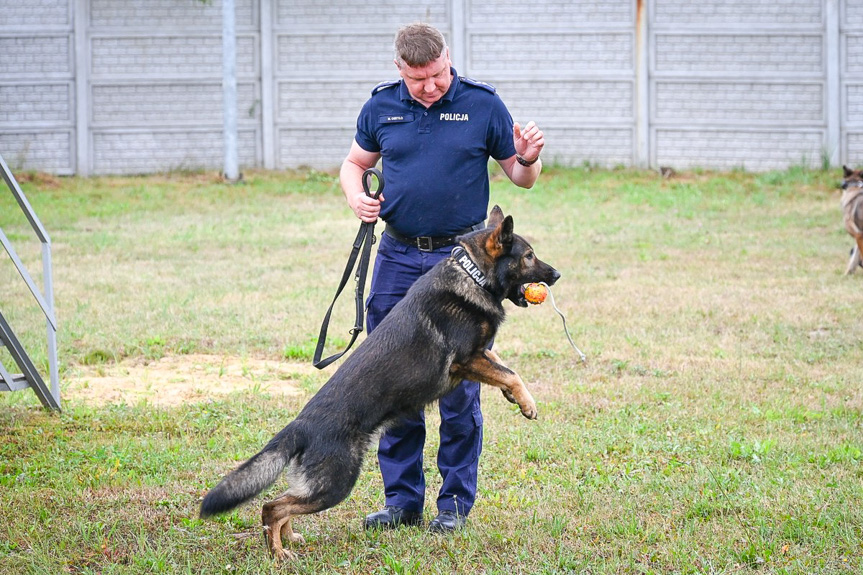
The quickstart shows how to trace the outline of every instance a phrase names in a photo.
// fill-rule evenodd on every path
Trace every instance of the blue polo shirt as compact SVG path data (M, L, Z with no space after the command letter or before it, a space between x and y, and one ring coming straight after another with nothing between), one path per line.
M411 237L452 235L485 219L489 200L488 158L505 159L515 155L512 117L492 86L462 77L452 67L453 81L445 95L427 109L413 99L402 80L378 85L360 112L355 139L364 150L381 154L385 182L384 201L381 205L381 218L403 235Z

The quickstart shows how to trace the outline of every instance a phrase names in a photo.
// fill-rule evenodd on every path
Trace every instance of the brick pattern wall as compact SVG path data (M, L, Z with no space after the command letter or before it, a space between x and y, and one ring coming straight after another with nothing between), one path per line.
M70 25L71 8L67 2L55 0L29 0L25 1L5 0L1 3L3 24L11 29L16 28L22 29L27 28L37 29L41 28L66 27Z
M571 123L575 126L600 118L631 124L634 118L634 87L632 81L592 80L574 80L564 81L549 79L536 81L504 80L495 83L496 89L508 106L515 120L524 123L529 119L549 128L562 123Z
M632 165L639 160L638 125L645 126L647 159L652 166L771 169L800 164L819 165L830 144L831 113L839 106L839 162L863 165L863 0L839 0L839 32L831 32L826 0L646 0L647 91L639 93L636 1L545 0L532 4L528 21L523 18L524 4L515 0L433 0L373 3L357 0L236 0L240 166L336 168L351 145L357 112L377 82L397 78L390 44L397 25L421 19L440 27L450 41L459 73L494 84L517 121L537 120L547 135L546 159L563 164ZM222 168L221 1L215 0L0 0L0 154L14 167L72 175L83 157L87 174L139 173L181 168ZM832 34L837 38L839 62L827 62ZM830 66L838 68L839 83L830 84ZM74 14L83 3L86 14Z
M178 169L222 169L223 158L221 2L190 0L88 0L89 18L88 30L90 169L93 174L123 173L129 174ZM260 75L259 17L258 2L251 0L236 0L238 120L238 147L241 166L253 167L261 164Z
M825 99L823 86L818 83L799 83L754 81L748 82L727 81L720 84L708 81L667 80L657 84L655 97L651 100L655 105L654 118L659 121L697 122L702 123L708 121L714 123L734 122L786 124L796 122L822 122L825 117L824 103Z
M301 33L283 33L278 35L276 68L279 74L288 76L298 74L308 77L330 77L345 73L352 75L368 74L369 85L373 86L378 82L377 77L383 74L383 79L394 77L397 73L393 63L392 34L358 34L342 37L322 32L317 34Z
M106 36L92 37L90 44L92 77L109 78L173 77L179 80L190 77L211 78L221 79L222 43L219 36L165 35L157 37L142 37ZM247 36L237 36L237 68L243 70L254 70L255 56L255 39Z
M863 78L860 73L863 69L863 20L863 0L843 0L840 7L840 20L841 38L840 49L841 55L840 72L842 80L841 85L841 101L842 127L841 144L844 152L843 163L856 166L863 165Z
M98 174L134 174L161 171L197 169L204 167L218 168L223 154L223 141L220 129L171 130L164 128L160 129L134 131L126 129L119 131L97 130L93 135L94 163ZM238 144L240 164L246 166L254 165L255 158L259 151L256 131L239 129Z
M581 32L577 33L551 33L542 35L542 42L538 44L535 37L521 33L477 33L471 35L469 64L472 71L493 75L497 72L505 72L501 69L504 65L506 73L537 71L537 62L554 62L558 64L549 72L558 70L557 66L563 66L580 71L605 72L632 69L634 53L634 36L632 32L617 33L609 31L604 33Z
M498 0L491 2L484 0L469 0L467 12L471 24L487 27L497 27L510 30L514 28L527 33L534 26L559 26L576 27L594 24L612 24L633 22L635 15L635 2L593 0L547 0L527 6L522 0ZM502 22L502 15L523 15L529 9L529 18L517 20L525 25L512 26L506 21Z
M824 1L816 0L791 0L782 3L745 0L705 0L699 3L682 0L654 0L650 26L654 38L650 48L650 144L651 164L680 168L699 167L763 170L784 168L793 165L819 166L828 149L828 90Z
M71 0L35 0L24 2L13 0L0 0L0 154L12 168L20 167L60 174L74 173L75 155L75 131L74 57Z
M655 55L656 71L661 72L696 72L731 73L736 75L770 73L817 73L823 70L823 41L821 35L804 35L776 34L772 35L731 33L727 34L702 33L685 35L668 33L656 35Z
M42 123L49 124L68 124L72 119L72 111L69 106L74 102L70 83L41 83L36 90L32 84L12 84L0 85L0 125L10 126L17 123L35 125Z
M821 131L767 129L749 130L743 129L727 130L698 127L691 127L685 130L666 129L656 130L654 146L661 151L659 164L680 167L710 166L715 169L744 169L763 170L782 169L792 165L819 165L823 135Z
M546 135L545 162L566 165L580 165L585 162L604 166L633 165L636 161L635 136L636 106L636 2L604 2L600 0L548 0L530 8L530 18L524 26L512 26L501 20L501 14L522 14L525 6L515 0L492 2L470 1L467 5L466 73L496 86L501 97L507 104L514 119L523 125L531 120L536 121Z
M294 83L286 80L279 83L276 104L277 120L287 127L297 127L311 123L321 126L354 129L360 108L371 93L371 82L361 80L347 81L336 81L331 79L317 81L308 85L298 86ZM350 144L350 139L340 147Z
M655 4L655 22L665 24L716 25L731 24L760 25L784 24L782 25L810 24L821 21L822 15L821 3L808 0L783 0L779 2L764 2L748 0L733 0L694 2L690 0L663 0Z
M448 22L448 3L443 0L426 0L420 3L408 2L369 2L365 0L341 0L337 2L323 2L319 0L277 1L275 10L278 23L282 25L299 27L320 26L327 28L342 26L347 26L354 32L360 32L367 26L379 27L383 24L388 29L394 29L398 26L411 21L420 20L439 23Z
M131 1L115 0L88 0L89 25L94 28L137 28L152 33L161 27L180 28L190 31L202 28L220 31L222 23L221 4L218 0L138 0ZM251 29L257 26L258 18L257 3L252 0L236 0L235 5L237 29Z
M338 166L347 154L355 132L354 127L334 128L322 127L306 128L299 126L292 128L284 126L279 129L276 149L277 159L277 164L282 167L306 166L324 169L331 169Z
M611 167L620 166L631 166L633 161L633 152L635 136L634 129L629 127L621 128L563 128L551 127L544 131L547 146L551 146L550 153L543 152L546 163L550 158L555 163L562 165L577 166L587 163L597 164Z
M162 124L168 126L187 125L192 128L202 125L222 126L222 103L221 84L212 80L180 84L171 82L147 84L102 83L92 88L91 125L96 128L104 128L134 126L143 127ZM238 108L243 122L259 121L259 109L256 105L256 85L251 82L238 82Z
M0 135L0 142L2 146L0 153L10 167L17 166L28 169L60 174L72 174L72 163L71 152L74 148L73 135L70 131L65 131L50 129L32 129L28 131L14 131L4 129Z
M31 37L0 37L0 52L3 56L0 60L0 75L7 77L27 77L36 78L48 75L55 76L69 75L71 71L71 39L68 34Z

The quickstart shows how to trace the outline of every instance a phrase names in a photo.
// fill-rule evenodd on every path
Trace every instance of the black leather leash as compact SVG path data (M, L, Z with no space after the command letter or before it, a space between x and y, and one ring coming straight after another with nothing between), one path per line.
M371 247L375 240L374 232L375 222L363 222L357 235L342 278L332 302L323 320L312 364L319 369L323 369L341 357L349 350L363 330L364 316L364 291L371 254ZM356 284L355 293L355 302L356 306L355 325L350 331L352 337L344 350L325 359L321 359L326 338L329 321L336 301L347 283L359 256L359 262L355 275ZM382 173L375 168L368 168L363 175L362 182L364 191L367 196L376 199L380 196L384 188L384 179ZM377 190L372 192L371 182L372 178L377 178Z

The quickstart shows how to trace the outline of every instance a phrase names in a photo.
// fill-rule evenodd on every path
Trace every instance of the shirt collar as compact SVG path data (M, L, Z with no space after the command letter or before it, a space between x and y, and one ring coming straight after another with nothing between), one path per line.
M436 102L432 106L438 105L442 101L451 102L454 98L456 92L460 83L459 77L455 68L450 67L450 71L452 75L452 82L447 92L443 95L441 99ZM399 96L402 101L416 101L409 92L403 80L400 80L399 87Z

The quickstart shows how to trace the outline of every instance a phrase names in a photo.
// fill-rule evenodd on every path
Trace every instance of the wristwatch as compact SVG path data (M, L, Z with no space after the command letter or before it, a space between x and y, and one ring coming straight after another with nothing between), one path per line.
M525 158L518 154L516 154L516 159L518 163L522 165L527 167L531 166L536 163L539 159L539 156L538 156L532 160L529 161L525 159Z

